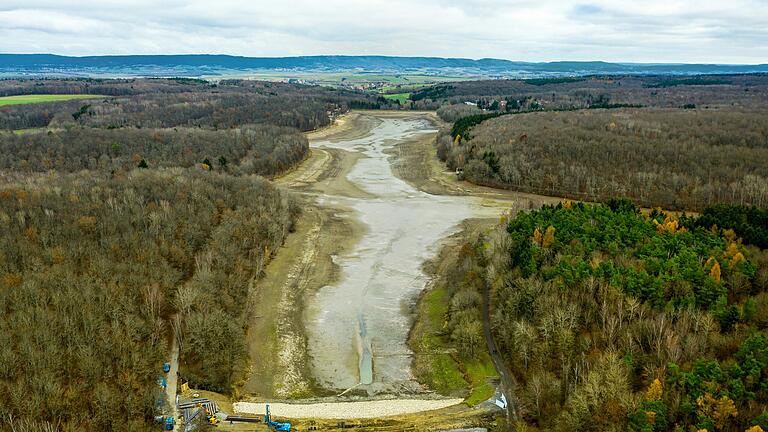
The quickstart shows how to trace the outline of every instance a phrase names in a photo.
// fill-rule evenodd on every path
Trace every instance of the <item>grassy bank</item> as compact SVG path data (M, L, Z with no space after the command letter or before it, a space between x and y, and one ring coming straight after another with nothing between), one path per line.
M467 253L454 253L459 247L464 251L469 250L468 241L472 233L479 229L478 223L465 223L464 229L447 241L436 258L427 264L427 272L434 278L418 300L415 322L408 342L414 352L413 372L418 381L443 395L464 397L467 404L473 406L488 399L494 394L495 388L491 381L498 377L484 341L480 327L480 335L474 335L482 340L473 355L468 355L460 347L463 341L456 339L457 332L451 330L452 312L456 314L454 296L466 289L475 289L471 285L459 282L462 286L457 288L455 275L456 269L463 269L458 263L467 259ZM464 276L468 276L475 269L470 269Z

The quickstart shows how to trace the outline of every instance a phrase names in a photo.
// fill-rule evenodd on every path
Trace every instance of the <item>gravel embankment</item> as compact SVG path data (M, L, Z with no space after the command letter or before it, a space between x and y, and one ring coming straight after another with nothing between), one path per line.
M342 402L302 404L270 403L270 411L273 416L284 418L312 418L335 419L360 419L375 418L408 414L425 411L437 410L462 403L462 399L425 400L415 399L397 399L395 400L386 400ZM242 414L265 415L265 403L238 402L233 405L235 413Z

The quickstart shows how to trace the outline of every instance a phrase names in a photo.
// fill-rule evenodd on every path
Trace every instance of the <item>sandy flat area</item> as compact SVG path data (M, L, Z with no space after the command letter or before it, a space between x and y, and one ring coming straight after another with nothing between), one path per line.
M462 403L462 399L441 399L433 400L411 399L396 399L394 400L380 400L345 402L301 404L270 403L270 411L273 416L280 418L310 418L333 419L365 419L401 415L441 409L460 404ZM265 403L238 402L233 404L235 413L242 414L265 415Z

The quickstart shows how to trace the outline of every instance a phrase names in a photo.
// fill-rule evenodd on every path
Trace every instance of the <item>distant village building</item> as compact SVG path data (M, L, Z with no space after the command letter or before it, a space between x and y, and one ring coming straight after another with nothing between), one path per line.
M499 105L499 111L506 111L507 107L507 101L505 100L500 100Z

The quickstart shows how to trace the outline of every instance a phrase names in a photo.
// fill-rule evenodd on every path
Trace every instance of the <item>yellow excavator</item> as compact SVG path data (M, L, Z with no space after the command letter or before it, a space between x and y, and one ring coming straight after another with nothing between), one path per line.
M214 415L216 414L210 410L209 409L207 405L203 405L202 403L198 403L197 405L199 408L204 410L206 414L207 419L208 417L209 424L214 425L216 425L220 423L220 419Z

